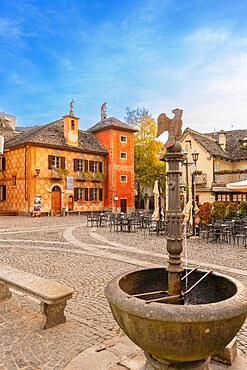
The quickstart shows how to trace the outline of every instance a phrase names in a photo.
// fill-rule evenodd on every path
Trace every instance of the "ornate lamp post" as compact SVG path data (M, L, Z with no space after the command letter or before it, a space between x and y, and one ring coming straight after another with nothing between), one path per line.
M199 155L199 153L195 151L192 154L192 158L195 166L194 171L192 173L192 235L194 236L196 235L195 230L195 177L196 165Z
M188 167L194 164L194 168L191 175L191 188L192 208L192 235L195 236L195 188L195 182L196 178L195 173L196 169L196 165L199 155L199 153L195 151L191 153L193 161L194 162L188 162L188 159L187 154L189 154L185 152L183 153L184 157L182 160L182 165L185 166L186 170L186 183L187 187L186 192L186 204L188 203L189 199L189 182Z

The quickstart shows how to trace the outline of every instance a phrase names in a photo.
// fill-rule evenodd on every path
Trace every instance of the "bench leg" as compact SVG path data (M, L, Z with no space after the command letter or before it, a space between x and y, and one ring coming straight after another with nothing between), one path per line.
M47 329L62 323L66 322L66 318L64 314L65 307L66 305L66 301L60 303L52 305L49 305L43 302L41 302L41 311L43 314L43 320L41 325L42 329Z
M8 286L4 285L5 284L0 284L0 301L2 301L11 297L12 295L12 294L9 289Z

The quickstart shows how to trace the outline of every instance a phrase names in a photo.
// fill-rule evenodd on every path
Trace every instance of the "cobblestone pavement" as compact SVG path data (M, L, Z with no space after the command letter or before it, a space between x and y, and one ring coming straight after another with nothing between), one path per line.
M68 301L66 312L67 322L56 327L44 331L40 329L41 315L38 302L26 296L15 293L10 300L2 302L0 306L0 370L28 369L63 369L70 360L79 353L94 344L99 344L118 335L119 329L112 316L107 302L104 295L104 287L110 279L120 273L130 271L138 268L166 265L166 243L164 237L146 234L142 230L134 233L120 233L110 232L108 227L96 228L86 227L85 217L81 216L67 216L65 217L44 217L40 218L20 217L0 217L0 262L7 264L19 269L62 282L74 288L75 292L72 299ZM183 261L190 267L198 266L204 268L213 268L214 271L225 272L247 283L246 255L247 250L242 246L206 243L196 240L184 241ZM239 346L243 353L247 354L247 327L246 323L238 334Z

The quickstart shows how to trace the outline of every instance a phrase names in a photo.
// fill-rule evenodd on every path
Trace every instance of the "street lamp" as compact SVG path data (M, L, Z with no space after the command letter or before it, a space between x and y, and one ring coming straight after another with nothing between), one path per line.
M183 152L184 156L181 163L183 167L184 165L186 169L186 204L188 203L189 199L189 187L188 189L189 184L188 171L188 166L194 163L189 163L188 161L187 154L188 154L187 152Z
M196 233L195 232L195 177L196 165L199 155L199 154L196 150L192 153L192 157L195 167L192 173L192 234L194 237Z
M191 188L192 208L192 233L194 237L195 235L195 180L196 163L198 159L199 155L199 153L195 151L191 153L192 158L194 162L188 162L188 159L187 154L189 153L184 152L184 158L182 159L182 163L186 168L186 205L189 201L189 180L188 167L192 165L194 165L195 167L192 172L191 179Z

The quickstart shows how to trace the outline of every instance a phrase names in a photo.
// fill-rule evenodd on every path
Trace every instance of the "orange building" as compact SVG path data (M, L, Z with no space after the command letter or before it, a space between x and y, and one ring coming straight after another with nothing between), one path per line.
M52 214L63 214L67 211L78 212L107 210L130 212L134 210L134 130L128 125L113 117L107 118L105 114L101 115L101 121L86 131L77 129L79 118L75 117L72 108L69 114L58 120L42 126L37 126L28 130L20 131L11 128L2 121L1 133L4 138L4 150L0 158L0 212L15 212L19 214L33 214L37 213Z

